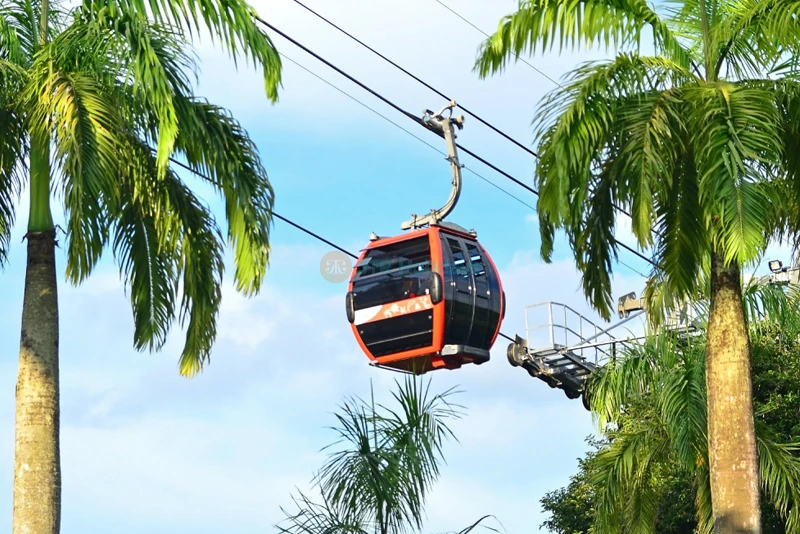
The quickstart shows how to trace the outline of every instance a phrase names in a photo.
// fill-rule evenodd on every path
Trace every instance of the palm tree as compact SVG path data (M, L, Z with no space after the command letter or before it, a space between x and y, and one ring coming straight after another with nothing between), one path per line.
M314 481L323 502L317 503L303 493L293 500L299 511L292 513L285 512L287 525L277 527L282 534L397 534L422 529L426 497L439 476L439 464L443 459L442 447L446 439L455 437L446 420L461 418L460 406L449 403L448 397L456 392L452 389L434 395L430 394L430 379L426 386L414 376L408 376L392 395L398 407L392 408L375 404L374 393L369 403L358 398L346 400L336 417L338 424L334 429L339 439L325 449L345 444L332 453ZM488 516L484 516L458 533L466 534L476 528Z
M521 0L518 11L501 20L497 32L483 43L475 66L482 77L504 70L508 60L526 52L599 45L616 50L614 59L580 66L545 99L536 119L538 206L543 259L550 262L555 229L565 230L582 276L583 289L591 304L607 319L612 305L611 290L612 259L616 257L615 207L630 212L634 234L642 251L653 247L655 267L647 294L651 312L676 299L710 297L710 311L706 358L710 476L717 532L760 532L758 460L753 418L749 342L740 289L741 269L754 262L772 237L794 237L800 218L800 139L800 68L789 52L800 43L799 2L792 0L676 0L651 9L644 0ZM652 41L654 56L640 55L640 46Z
M642 346L628 346L621 358L612 362L590 380L591 404L609 442L591 459L592 482L596 485L596 531L607 532L655 533L657 513L664 504L666 483L674 479L691 481L694 491L698 533L710 534L714 529L708 456L704 339L701 335L688 344L672 333L663 332L648 339ZM758 451L760 486L769 504L784 521L776 520L777 530L791 534L800 532L800 443L783 443L786 438L797 440L796 436L778 435L776 421L769 421L761 413L755 423ZM748 317L755 347L761 354L780 351L771 357L773 363L784 358L783 346L796 356L800 331L800 297L786 295L772 288L751 287L746 290ZM774 414L773 419L780 419L782 414Z
M55 192L66 220L66 278L76 286L89 276L107 248L112 250L130 295L135 326L134 341L136 349L160 350L177 315L186 331L186 342L179 362L182 375L198 373L207 360L215 337L225 239L214 217L169 165L172 155L182 156L189 168L202 174L226 202L227 239L234 249L236 289L251 295L258 291L268 265L273 192L255 146L238 122L225 110L194 96L189 76L196 66L188 53L191 37L207 30L234 58L243 54L263 69L267 96L276 101L281 67L278 54L267 35L256 26L253 9L243 0L88 0L69 13L52 0L0 0L0 195L0 260L5 261L20 194L28 187L30 206L26 237L28 249L17 390L13 533L54 534L60 530L60 500L58 312L53 205Z

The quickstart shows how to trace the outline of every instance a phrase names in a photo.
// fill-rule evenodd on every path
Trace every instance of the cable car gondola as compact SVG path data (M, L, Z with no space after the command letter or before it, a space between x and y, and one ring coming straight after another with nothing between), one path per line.
M458 225L442 221L458 200L461 184L461 166L458 162L452 124L462 128L463 118L442 117L445 110L453 110L455 101L437 113L426 111L424 123L446 139L453 173L453 190L447 204L441 209L423 217L415 216L400 227L411 232L388 238L373 237L358 259L351 274L346 301L347 316L359 344L373 365L418 374L441 368L456 369L467 363L481 364L488 361L505 313L505 298L497 269L486 251L477 240L477 234Z

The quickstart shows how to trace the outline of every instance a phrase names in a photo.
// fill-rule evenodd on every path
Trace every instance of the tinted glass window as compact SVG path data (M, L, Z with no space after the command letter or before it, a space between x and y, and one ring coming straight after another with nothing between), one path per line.
M428 237L425 236L375 249L369 251L358 267L353 286L355 309L362 309L373 306L421 296L430 292L430 249Z
M465 256L461 248L459 241L448 237L447 241L451 251L452 259L452 263L446 267L450 268L455 278L462 279L469 279L469 269L466 262Z
M471 244L467 242L467 247L470 255L470 259L472 267L472 270L476 279L481 278L485 278L487 277L485 264L478 248Z
M428 236L418 238L389 245L368 251L365 257L359 264L355 279L401 270L407 274L430 270L430 246Z

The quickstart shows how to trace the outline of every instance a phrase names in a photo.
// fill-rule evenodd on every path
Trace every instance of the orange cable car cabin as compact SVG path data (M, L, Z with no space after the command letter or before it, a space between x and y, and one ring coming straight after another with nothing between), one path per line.
M488 254L473 235L457 225L439 223L398 236L373 240L361 254L352 272L346 297L347 316L359 344L374 365L419 374L441 368L456 369L467 363L481 364L488 361L505 313L505 297L497 269Z

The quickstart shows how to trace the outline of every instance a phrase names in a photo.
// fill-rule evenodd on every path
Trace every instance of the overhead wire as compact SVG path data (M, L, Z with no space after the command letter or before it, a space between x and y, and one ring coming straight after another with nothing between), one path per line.
M285 53L279 53L282 57L342 94L406 133L438 153L446 157L446 153L386 116L365 103L319 75L286 55ZM465 165L464 169L491 185L523 205L530 208L535 211L534 207L470 168Z
M337 25L298 0L292 0L297 4L367 49L430 90L438 95L448 101L455 100L435 88L368 45ZM471 115L477 120L494 131L530 154L538 157L537 153L510 136L481 117L474 112L459 103L459 107L465 112ZM261 20L262 24L265 21Z
M416 123L428 129L421 118L405 110L395 103L369 87L293 38L255 14L254 17L259 23L272 30L317 59L346 78ZM505 177L538 196L539 192L476 154L458 143L455 145L462 151L478 160ZM616 244L652 265L657 266L655 262L631 247L613 237L612 238Z
M324 243L349 256L354 259L358 259L357 255L349 251L303 226L271 210L271 215L276 217L281 220L307 234ZM170 156L169 160L176 165L190 172L195 175L212 183L214 181L208 176L186 164ZM510 341L515 342L514 338L500 332L497 335Z
M295 65L342 94L356 102L365 108L406 133L437 152L446 156L446 153L442 151L423 139L394 121L363 102L349 93L286 55L281 52L281 56L288 60ZM517 197L468 167L464 166L465 169L506 194L532 210L536 212L536 208ZM632 272L644 278L648 278L645 274L621 260L617 259L617 262ZM502 174L505 174L501 169L496 170ZM487 166L492 164L486 162ZM513 180L517 180L509 176Z
M441 0L432 0L439 4L458 18L488 38L491 36L475 24L455 10L446 4ZM528 61L521 57L517 56L516 59L526 65L539 74L550 81L561 89L566 89L562 84L545 73ZM615 209L632 219L632 214L620 206L614 205ZM652 232L661 237L663 237L660 231L654 230Z
M491 37L486 32L440 0L433 0L436 2L473 28L475 29L486 37ZM518 60L529 66L532 69L559 87L564 88L560 83L532 64L523 58L518 58Z
M373 48L339 26L303 3L299 0L292 1L352 40L365 48L383 60L447 101L455 100L426 82ZM538 153L526 146L460 103L458 107L492 130L528 153L538 159ZM523 62L540 74L558 86L564 88L561 84L524 59L518 58ZM486 33L462 16L441 2L438 2L444 7L488 37ZM614 208L624 215L632 218L632 214L620 206L613 204Z
M314 238L351 257L355 260L358 256L328 240L323 237L283 216L272 210L270 214L282 221L298 229ZM190 172L195 175L212 183L214 182L211 178L183 162L172 157L168 159L174 164Z

